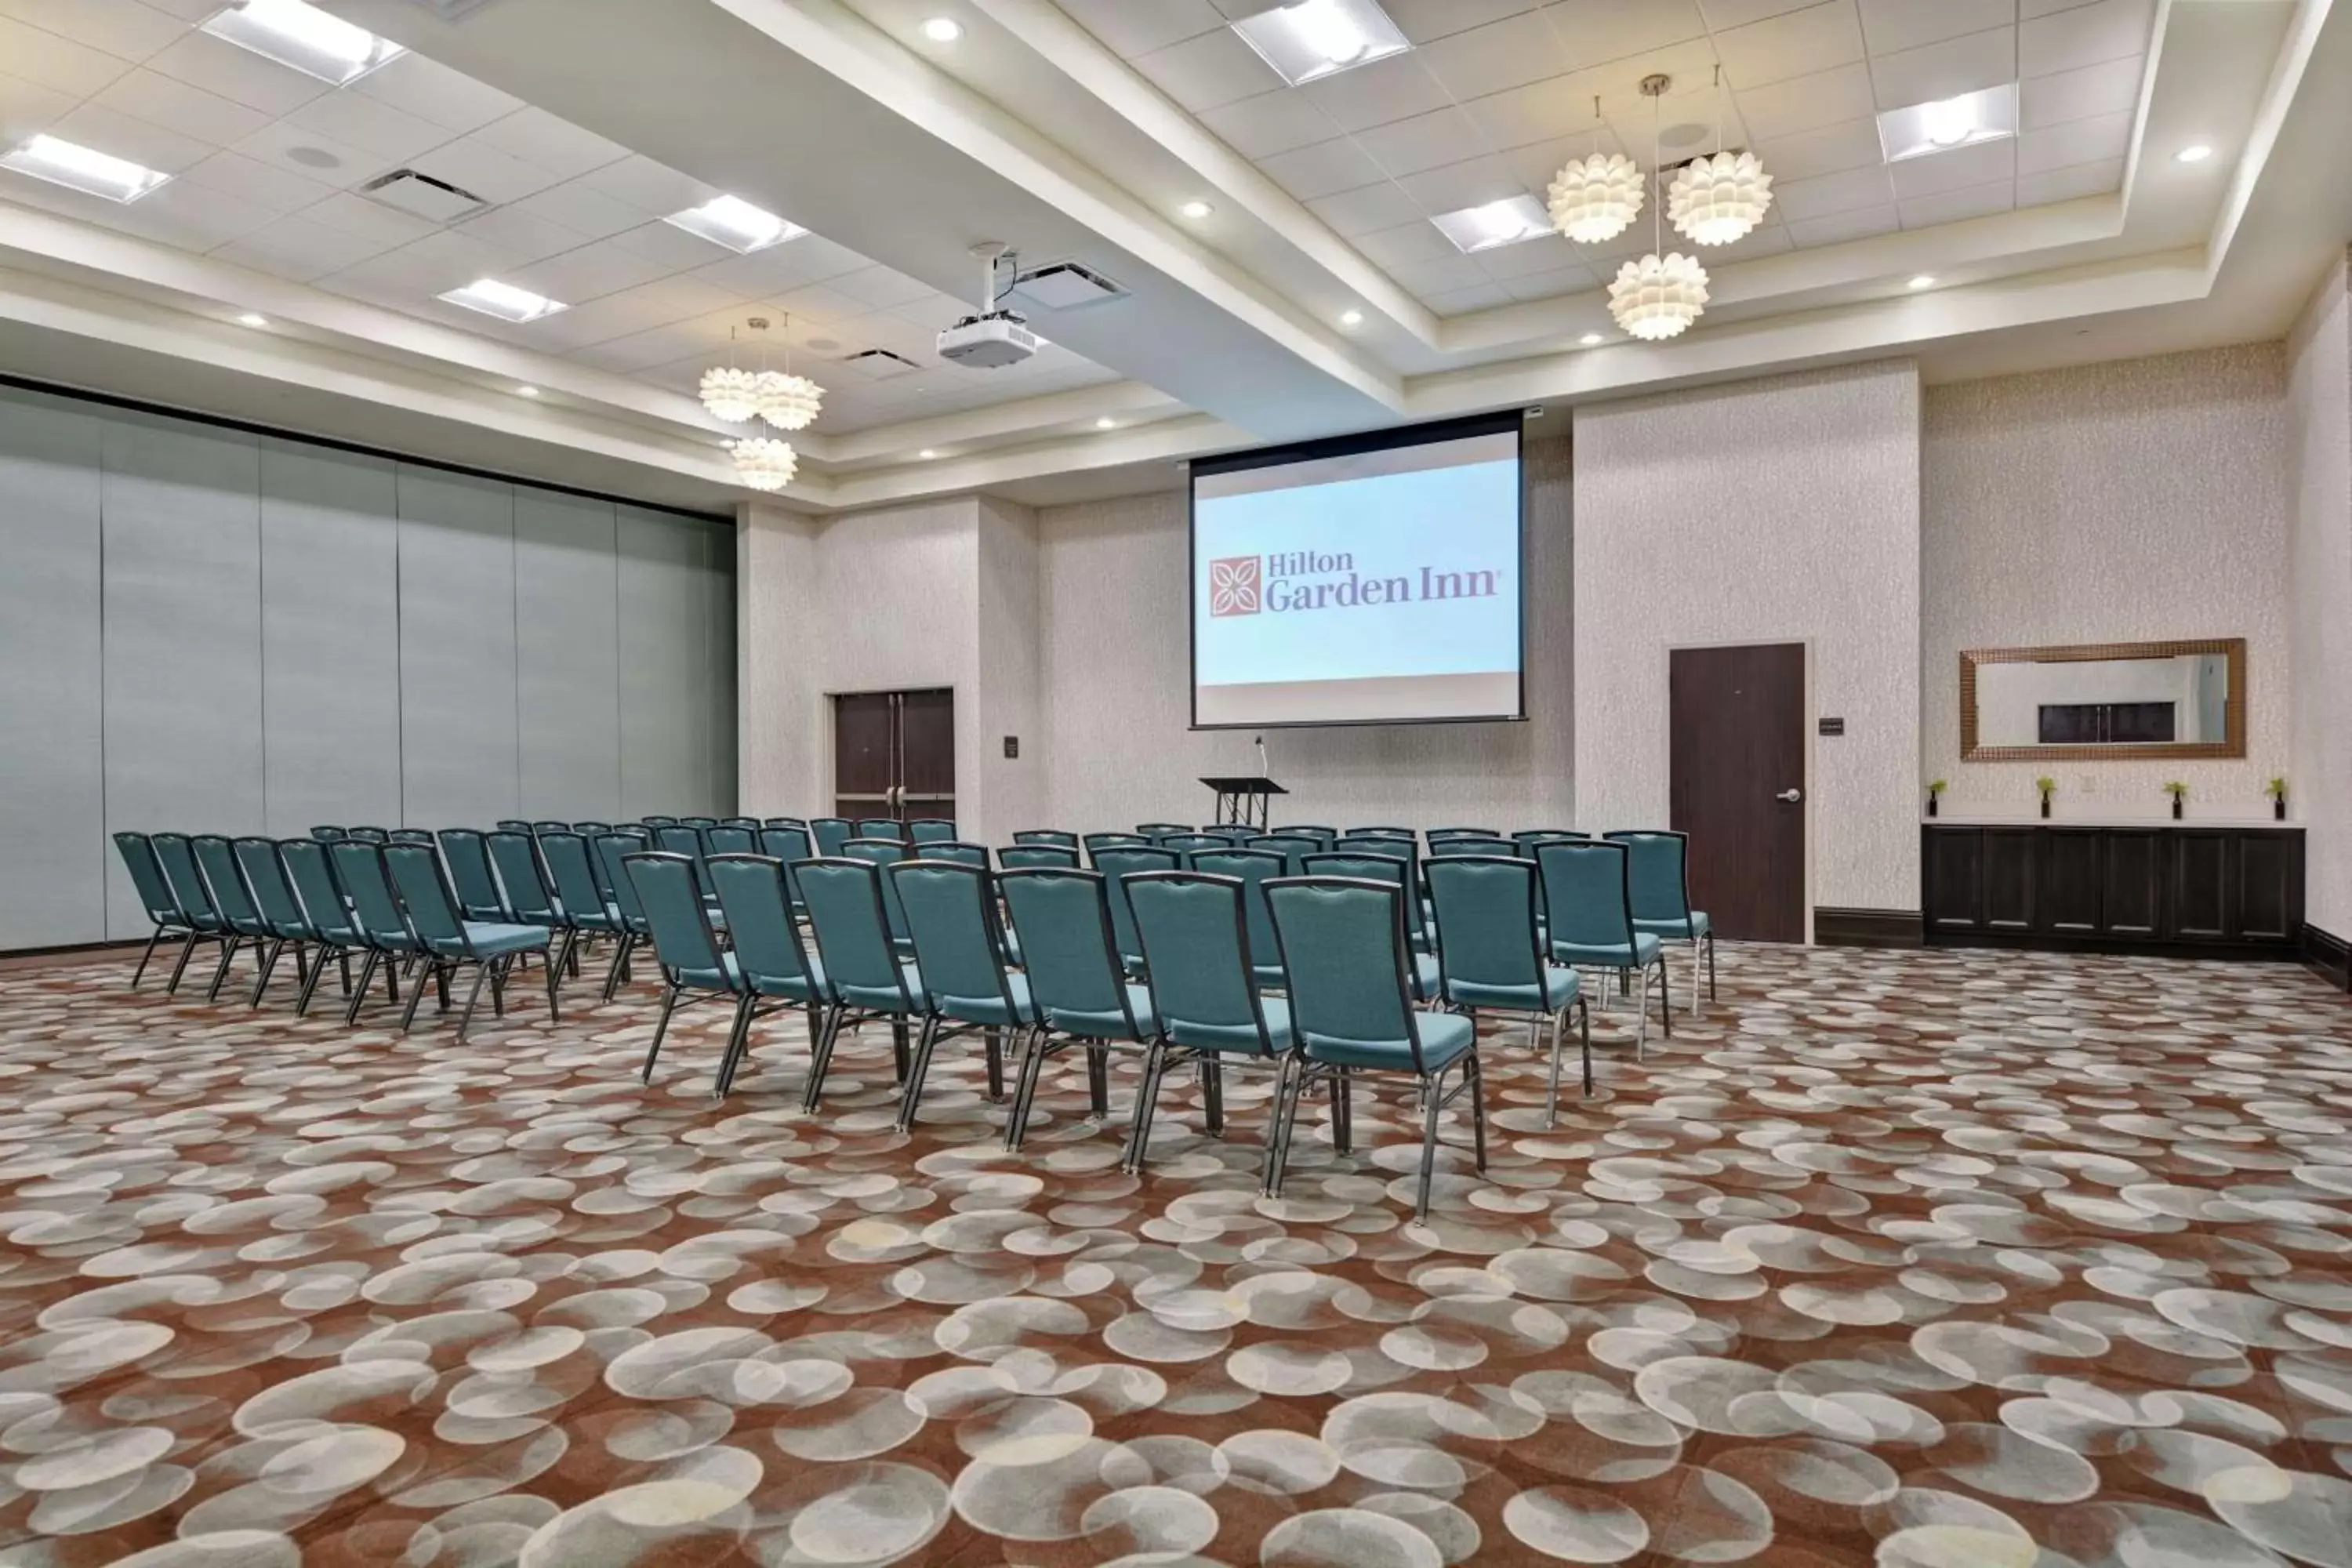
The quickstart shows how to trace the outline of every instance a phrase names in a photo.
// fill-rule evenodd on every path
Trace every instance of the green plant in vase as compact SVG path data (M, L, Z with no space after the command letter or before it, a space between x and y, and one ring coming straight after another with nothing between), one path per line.
M2170 796L2172 807L2171 815L2177 820L2184 816L2184 804L2189 789L2184 782L2169 781L2162 785L2162 790Z
M2271 777L2264 787L2264 794L2273 800L2274 819L2284 821L2287 815L2287 782L2284 775Z
M2040 801L2040 814L2043 818L2051 817L2053 800L2058 784L2053 776L2042 775L2034 781Z
M1948 781L1939 778L1929 783L1927 789L1927 815L1932 817L1937 816L1939 797L1948 787Z

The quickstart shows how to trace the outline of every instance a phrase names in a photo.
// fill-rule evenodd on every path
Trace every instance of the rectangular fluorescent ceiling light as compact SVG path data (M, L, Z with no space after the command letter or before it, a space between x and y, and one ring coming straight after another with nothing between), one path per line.
M2016 135L2018 124L2017 83L2011 82L1959 96L1883 111L1877 117L1885 162L1892 163Z
M698 206L668 216L664 221L738 253L750 253L803 236L807 230L740 198L725 195Z
M1291 86L1319 79L1411 48L1411 43L1374 0L1296 0L1232 23L1233 29Z
M512 323L526 323L565 310L567 305L508 284L486 279L438 295L441 300L490 315Z
M40 134L0 157L0 166L118 203L133 202L167 182L171 175L46 134Z
M401 47L299 0L242 0L217 13L201 26L204 32L319 79L341 87L406 52Z
M1467 254L1545 237L1554 231L1547 207L1531 195L1523 195L1437 216L1431 220L1457 248Z

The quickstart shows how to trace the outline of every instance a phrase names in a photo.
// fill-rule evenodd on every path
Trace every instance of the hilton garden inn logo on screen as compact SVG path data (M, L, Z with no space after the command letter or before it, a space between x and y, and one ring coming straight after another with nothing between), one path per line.
M1491 570L1444 571L1423 563L1416 575L1366 576L1358 572L1350 552L1297 552L1212 559L1210 563L1210 613L1213 617L1496 596L1499 574Z

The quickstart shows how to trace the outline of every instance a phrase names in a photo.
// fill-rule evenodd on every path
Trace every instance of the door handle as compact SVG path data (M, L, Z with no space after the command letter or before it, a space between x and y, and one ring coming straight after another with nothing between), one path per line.
M1777 800L1786 803L1796 803L1802 799L1801 788L1792 787L1778 793L1775 796Z

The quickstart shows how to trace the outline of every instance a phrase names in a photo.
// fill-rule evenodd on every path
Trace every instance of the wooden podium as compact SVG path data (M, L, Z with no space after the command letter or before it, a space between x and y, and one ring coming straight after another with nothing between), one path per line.
M1271 797L1288 794L1285 787L1267 777L1206 777L1199 781L1216 794L1215 825L1252 827L1264 831L1268 825Z

